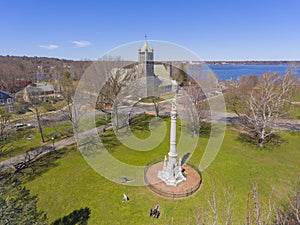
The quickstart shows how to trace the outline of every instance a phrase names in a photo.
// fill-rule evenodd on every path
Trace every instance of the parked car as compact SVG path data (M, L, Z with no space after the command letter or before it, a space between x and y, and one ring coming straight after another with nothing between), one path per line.
M15 126L16 129L18 130L26 128L33 128L34 126L32 124L28 123L16 123Z

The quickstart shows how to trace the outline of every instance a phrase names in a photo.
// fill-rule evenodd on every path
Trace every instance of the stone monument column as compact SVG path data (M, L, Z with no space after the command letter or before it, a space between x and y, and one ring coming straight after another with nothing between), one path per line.
M175 164L177 160L177 155L178 155L176 151L176 128L177 112L177 108L176 103L174 100L172 103L171 115L171 119L170 136L170 150L168 154L169 158L168 165L169 167L175 165Z
M178 155L176 151L176 130L177 110L176 99L174 99L172 103L171 115L170 138L170 148L168 154L168 161L166 157L165 158L163 163L163 167L161 171L158 171L158 178L165 182L167 184L165 185L170 185L175 186L181 182L186 180L182 173L181 160L181 158L178 163L177 161L177 157Z

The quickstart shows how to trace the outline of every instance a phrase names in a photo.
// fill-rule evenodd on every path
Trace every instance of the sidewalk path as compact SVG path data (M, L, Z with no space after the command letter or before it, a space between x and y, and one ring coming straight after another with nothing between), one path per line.
M19 163L29 161L27 160L32 159L43 155L49 152L54 150L52 144L49 144L26 153L13 157L4 161L0 162L0 167L4 166L3 167L3 169L12 168L13 168L13 166ZM75 143L75 138L73 137L69 137L55 143L54 142L54 146L55 150L58 150Z
M13 157L10 158L1 162L0 163L0 167L4 166L3 167L4 169L11 168L15 165L19 163L29 161L27 160L32 159L38 157L39 157L54 150L59 150L63 148L71 145L76 143L75 137L73 136L74 137L69 137L61 140L54 143L54 149L52 144L49 144L23 154ZM97 127L98 132L103 130L103 128L108 125L104 125ZM92 130L94 129L86 131L83 133L88 136L88 132L94 131Z

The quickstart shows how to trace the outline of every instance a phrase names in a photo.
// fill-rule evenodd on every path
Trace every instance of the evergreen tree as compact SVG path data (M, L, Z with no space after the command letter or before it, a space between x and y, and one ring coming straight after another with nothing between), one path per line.
M0 168L0 225L16 225L14 224L24 225L32 224L39 225L46 225L47 221L46 214L42 211L37 210L37 195L33 196L30 195L30 191L21 185L21 182L15 177L13 173L3 171L3 168Z

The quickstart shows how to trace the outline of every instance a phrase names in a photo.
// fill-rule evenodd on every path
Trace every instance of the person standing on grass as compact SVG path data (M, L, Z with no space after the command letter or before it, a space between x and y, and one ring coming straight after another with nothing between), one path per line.
M123 197L123 198L122 202L126 202L129 201L129 198L124 192Z

